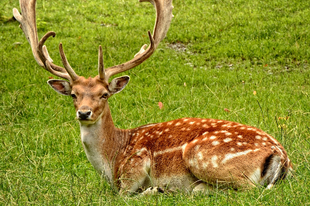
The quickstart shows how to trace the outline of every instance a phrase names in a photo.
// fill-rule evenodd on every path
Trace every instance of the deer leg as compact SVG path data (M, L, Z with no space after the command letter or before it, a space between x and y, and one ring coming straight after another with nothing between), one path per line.
M162 188L158 187L150 187L148 188L140 194L143 195L154 195L162 193L164 193L164 190Z
M207 186L207 184L203 182L194 187L192 192L195 193L203 193L207 192L210 188L208 184Z
M120 181L120 193L123 194L131 193L135 193L139 191L139 189L143 189L151 186L150 175L149 177L150 165L150 160L148 157L142 158L137 157L132 157L131 159L126 161L126 164L122 167L122 171L121 175L119 179Z

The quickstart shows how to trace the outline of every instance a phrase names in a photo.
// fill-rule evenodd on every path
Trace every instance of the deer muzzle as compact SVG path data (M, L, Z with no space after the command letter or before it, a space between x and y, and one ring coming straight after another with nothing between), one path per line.
M91 109L87 106L82 106L77 112L77 118L80 120L91 120L92 115L93 113Z

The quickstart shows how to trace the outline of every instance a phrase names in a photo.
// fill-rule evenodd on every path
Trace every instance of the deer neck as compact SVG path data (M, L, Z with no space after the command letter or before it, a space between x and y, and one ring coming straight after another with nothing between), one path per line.
M85 153L88 159L96 170L96 171L104 176L108 179L110 183L113 183L113 175L114 161L118 153L123 150L128 139L128 132L125 130L121 130L115 127L112 118L108 105L107 104L106 109L96 123L92 124L82 124L80 121L81 138Z

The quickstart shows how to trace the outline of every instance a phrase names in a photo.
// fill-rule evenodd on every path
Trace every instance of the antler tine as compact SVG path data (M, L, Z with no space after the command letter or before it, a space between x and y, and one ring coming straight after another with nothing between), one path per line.
M99 77L101 80L105 80L104 64L103 61L103 54L101 45L99 46L98 57L98 65Z
M13 10L13 14L16 20L19 21L21 29L22 29L31 47L33 55L37 63L46 70L57 76L68 80L73 81L71 75L66 68L61 67L52 63L52 60L49 55L46 46L44 46L45 41L50 37L55 36L55 32L48 32L44 35L40 41L38 41L37 27L36 22L36 0L20 0L20 5L22 16L15 7Z
M59 46L59 50L62 61L63 64L67 72L71 78L70 81L75 81L78 77L78 76L74 71L67 60L67 59L63 50L62 43L60 43Z
M50 63L51 68L53 68L53 70L59 71L63 73L66 73L66 70L62 67L59 66L52 63L53 61L49 55L48 52L47 48L44 44L47 39L52 36L53 37L57 36L56 35L56 33L52 31L49 31L42 37L38 44L37 48L37 52L41 60L46 61L47 59ZM45 69L47 68L42 67ZM42 48L45 47L44 49Z
M107 68L105 71L105 78L107 82L110 77L114 75L128 70L133 68L137 66L143 62L153 54L160 42L166 35L170 26L171 21L173 16L172 13L173 6L172 5L172 0L138 0L141 2L145 2L147 1L153 4L156 10L156 19L153 34L152 36L150 32L148 32L150 40L150 45L145 51L146 45L143 45L140 50L133 59L129 61L122 64Z

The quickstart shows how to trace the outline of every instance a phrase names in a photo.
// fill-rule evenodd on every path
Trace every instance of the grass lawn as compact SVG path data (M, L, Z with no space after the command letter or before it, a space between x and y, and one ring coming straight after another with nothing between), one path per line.
M1 0L0 5L0 186L0 205L142 205L310 205L310 130L309 126L310 114L309 98L310 86L310 1L304 0L208 0L174 1L174 18L167 36L152 57L141 65L123 74L131 75L131 81L124 91L110 98L109 103L115 125L120 128L131 128L150 123L166 121L183 117L198 117L230 120L257 127L276 137L286 149L294 166L294 177L279 184L271 190L260 188L246 191L220 190L215 189L206 194L170 194L147 197L120 197L95 171L85 156L79 136L79 127L71 98L57 94L45 83L52 75L37 65L33 57L28 43L16 21L10 21L13 7L19 8L17 0ZM47 41L50 54L56 64L61 65L58 49L59 42L63 43L68 60L77 73L88 77L97 75L97 59L98 45L102 45L104 53L104 61L106 68L130 60L148 40L147 31L153 28L155 13L151 4L138 2L138 0L83 0L79 1L69 0L63 1L37 0L37 21L39 37L51 30L56 32L56 37ZM163 102L163 108L159 109L158 102Z

